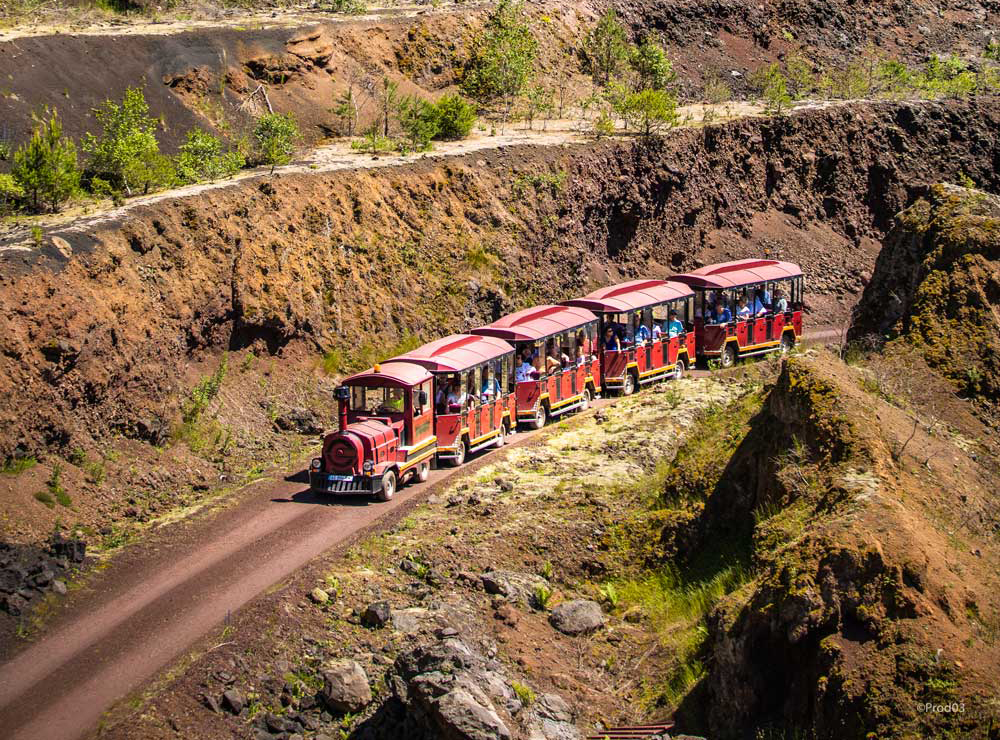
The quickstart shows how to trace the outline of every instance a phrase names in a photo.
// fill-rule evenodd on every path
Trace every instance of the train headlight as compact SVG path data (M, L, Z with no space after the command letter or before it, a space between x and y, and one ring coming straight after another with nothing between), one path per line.
M371 460L365 460L363 464L363 472L369 473L373 471L374 467L374 462Z
M322 466L322 462L321 458L315 458L311 460L310 467L310 471L315 472L319 472Z

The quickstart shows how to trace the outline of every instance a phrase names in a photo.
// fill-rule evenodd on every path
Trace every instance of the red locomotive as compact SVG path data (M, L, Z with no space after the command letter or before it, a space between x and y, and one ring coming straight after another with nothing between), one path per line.
M522 310L464 334L448 336L346 378L336 390L340 419L339 430L326 436L321 456L310 463L310 488L319 493L368 494L386 502L407 481L427 481L432 459L460 466L468 455L488 446L501 447L519 423L540 429L551 417L586 408L606 388L628 395L644 384L682 376L694 358L716 360L726 368L742 357L792 349L802 334L803 274L795 264L759 259L711 265L667 280L638 280L604 288L574 300Z

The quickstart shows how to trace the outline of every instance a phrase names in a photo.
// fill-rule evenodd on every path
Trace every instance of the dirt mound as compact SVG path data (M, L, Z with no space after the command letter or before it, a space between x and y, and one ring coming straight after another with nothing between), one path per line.
M998 109L990 100L966 104L882 105L811 111L789 119L742 121L678 133L657 144L610 142L593 148L515 149L441 161L429 158L411 167L253 180L132 209L119 221L98 221L84 230L69 227L54 231L73 249L70 258L51 245L32 252L5 251L0 262L0 392L0 458L7 459L19 447L37 458L110 442L112 433L163 444L163 431L179 428L183 404L200 379L216 371L223 350L281 359L264 363L233 357L240 383L227 398L235 439L266 439L270 407L303 405L299 385L316 388L316 360L325 351L335 372L415 337L440 336L520 307L565 298L623 277L666 274L700 264L766 252L798 261L811 273L842 264L852 273L871 261L868 238L877 238L887 215L905 206L911 183L935 181L960 169L992 182ZM841 284L828 283L809 296L813 324L835 319L838 301L853 297ZM803 231L838 234L836 253L822 240L796 238ZM30 488L7 499L12 512L32 505ZM206 467L188 460L179 479L195 483ZM947 131L955 143L943 151L929 133ZM247 408L260 409L255 426L247 428ZM55 514L37 526L52 527Z
M919 351L931 367L950 380L959 392L994 405L1000 400L1000 323L996 312L1000 294L1000 200L985 193L961 187L938 185L925 190L911 207L899 214L877 261L872 278L863 295L851 333L852 340L872 343L873 339L905 340Z
M751 727L763 733L782 731L820 738L863 737L941 737L950 733L982 738L998 719L989 698L997 691L995 630L1000 616L995 532L1000 531L1000 511L994 493L993 464L966 453L948 437L919 434L904 445L913 428L908 414L865 392L859 385L863 375L828 355L813 356L788 360L767 399L717 477L709 477L704 509L693 526L698 536L688 558L732 549L723 543L744 543L735 554L753 574L748 585L729 594L710 616L702 656L708 668L706 677L687 694L679 715L718 737L748 736ZM710 449L716 439L696 441Z

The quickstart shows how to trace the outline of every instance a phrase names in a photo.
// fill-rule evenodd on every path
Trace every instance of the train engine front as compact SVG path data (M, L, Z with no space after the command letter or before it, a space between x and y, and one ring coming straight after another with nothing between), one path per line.
M313 459L309 468L310 490L320 494L368 494L381 501L391 500L399 486L412 479L426 480L436 448L429 399L431 375L422 367L405 362L388 362L345 379L335 392L339 415L339 429L325 436L321 456Z

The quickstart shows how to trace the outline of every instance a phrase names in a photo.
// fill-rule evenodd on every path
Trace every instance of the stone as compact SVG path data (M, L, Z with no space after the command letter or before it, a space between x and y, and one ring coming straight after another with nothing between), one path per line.
M36 575L33 580L35 586L41 588L47 587L54 580L54 572L48 569L45 569Z
M420 608L412 608L401 610L391 610L391 620L393 628L398 631L408 634L414 634L420 631L423 619L428 615L428 610Z
M54 579L51 585L51 588L53 592L59 595L65 595L67 592L67 586L62 580Z
M600 606L596 601L579 599L562 603L555 607L550 614L549 619L551 625L560 632L572 636L586 634L596 630L603 626L605 619Z
M573 714L568 704L560 695L552 693L549 693L539 696L533 708L539 717L559 722L573 722Z
M624 622L625 621L633 624L641 622L644 616L644 613L642 608L638 606L634 606L625 611L623 615Z
M221 714L222 710L218 700L213 696L209 694L202 695L202 703L214 713Z
M382 601L373 603L365 608L361 615L361 622L366 626L374 628L380 628L385 626L390 621L391 615L391 609L387 602Z
M312 590L310 597L314 603L322 605L328 603L330 599L328 593L324 590L317 587Z
M457 688L440 697L435 707L440 723L445 731L443 735L447 737L467 738L469 740L509 740L512 734L493 708L485 706L475 699L470 692L462 688Z
M233 714L238 715L241 713L245 705L245 700L241 692L236 689L229 689L222 694L222 706Z
M76 563L81 563L85 560L86 546L86 542L78 538L64 539L58 532L52 536L49 542L49 548L55 558L65 558L71 562Z
M327 708L334 712L345 713L356 713L373 701L367 674L357 662L349 660L332 661L325 665L321 674L324 681L323 694Z
M318 435L323 433L324 428L313 411L305 408L292 408L278 415L274 420L274 424L279 430L289 432L296 432L301 434Z
M509 481L499 477L494 480L494 482L500 492L507 493L513 491L513 484Z

